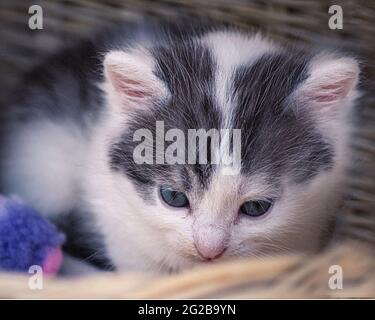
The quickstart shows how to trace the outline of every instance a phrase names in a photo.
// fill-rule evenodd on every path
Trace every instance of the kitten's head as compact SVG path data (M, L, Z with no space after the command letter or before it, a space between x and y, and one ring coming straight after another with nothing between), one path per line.
M280 48L258 36L249 37L235 32L213 32L181 43L164 44L146 49L132 49L108 52L104 61L109 114L99 135L101 142L92 149L97 159L92 165L89 197L104 235L109 256L117 267L135 266L149 269L178 270L204 261L220 261L229 258L299 250L314 250L320 247L330 224L339 193L344 147L345 119L354 98L359 69L356 62L351 58L325 54L311 55L289 51ZM239 141L220 139L201 146L197 143L193 150L208 149L208 162L192 164L188 159L189 150L189 129L237 129L241 130L240 146L235 145ZM229 151L240 150L241 165L239 171L229 174L222 162L213 162L211 154L220 157L227 146ZM151 158L155 163L140 163L134 156L141 150L144 157L151 149ZM165 155L164 149L176 160L175 164L156 163ZM156 144L157 131L164 129L165 148Z

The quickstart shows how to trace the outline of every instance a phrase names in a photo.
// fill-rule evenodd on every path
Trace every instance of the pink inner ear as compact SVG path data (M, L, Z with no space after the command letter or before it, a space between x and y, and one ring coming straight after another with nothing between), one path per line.
M309 96L315 101L321 103L328 103L336 101L342 98L346 97L350 90L352 82L352 79L348 78L350 79L346 79L330 84L323 85L318 87L314 93Z
M112 83L116 91L125 96L129 98L135 98L139 99L147 97L152 94L149 89L145 84L140 81L126 77L126 75L120 74L116 71L114 72L112 71L110 75Z

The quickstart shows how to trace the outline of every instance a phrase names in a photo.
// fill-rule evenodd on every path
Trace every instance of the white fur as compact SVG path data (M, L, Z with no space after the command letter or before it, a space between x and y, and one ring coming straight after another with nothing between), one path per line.
M72 123L65 122L57 123L48 119L42 119L22 127L18 127L8 144L9 155L2 163L3 181L8 194L16 194L42 213L52 215L68 212L77 205L79 192L78 186L86 156L87 140L80 129Z

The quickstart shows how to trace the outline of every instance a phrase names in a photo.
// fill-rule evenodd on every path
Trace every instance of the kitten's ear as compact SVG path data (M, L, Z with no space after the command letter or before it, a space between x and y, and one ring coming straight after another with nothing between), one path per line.
M325 112L330 113L331 111L336 112L342 106L345 101L349 101L355 98L353 94L359 77L359 66L355 59L351 58L320 57L312 61L309 67L310 68L308 77L300 86L296 92L297 99L305 103L310 107L317 108L319 112Z
M106 80L106 89L116 107L122 112L130 110L130 108L136 108L148 106L153 99L160 99L167 95L166 90L163 84L153 73L153 63L149 56L144 53L138 52L129 53L121 51L112 51L105 56L104 63L104 69Z

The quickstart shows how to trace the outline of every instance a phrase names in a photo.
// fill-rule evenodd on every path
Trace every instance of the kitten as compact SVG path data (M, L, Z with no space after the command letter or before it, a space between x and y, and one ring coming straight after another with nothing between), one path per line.
M1 170L4 192L18 194L41 212L56 220L68 235L67 252L104 268L173 272L206 262L295 251L315 251L323 245L328 235L341 195L343 172L347 157L347 119L356 97L359 67L353 58L331 53L309 53L280 46L258 34L248 34L226 28L210 29L193 32L140 29L113 33L101 40L85 43L52 58L29 75L12 103L8 105L5 124ZM166 129L178 128L185 133L190 129L241 129L241 171L235 175L224 174L221 164L136 164L132 153L140 142L133 138L138 129L147 129L155 135L156 121L163 121ZM155 142L149 142L150 147L155 148Z

